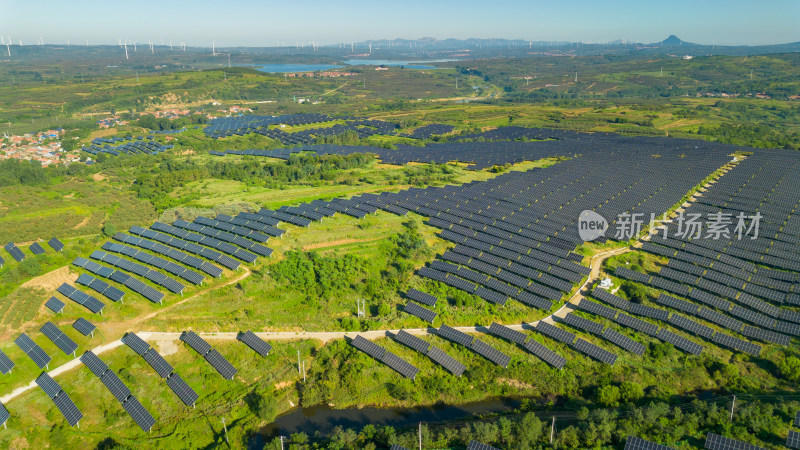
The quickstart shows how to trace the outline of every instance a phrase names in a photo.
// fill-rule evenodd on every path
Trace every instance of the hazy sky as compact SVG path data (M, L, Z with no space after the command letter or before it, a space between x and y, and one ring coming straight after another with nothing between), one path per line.
M125 1L103 0L0 0L0 35L32 44L43 38L45 43L75 43L112 44L119 38L140 42L159 41L207 46L215 39L217 46L243 45L254 46L291 45L314 40L323 44L379 39L434 37L439 38L495 38L596 42L620 39L646 43L660 41L672 33L686 41L707 44L768 44L800 41L800 0L658 0L654 1L528 0L410 0L392 1L334 0L322 1L284 0L280 1L260 0L145 0Z

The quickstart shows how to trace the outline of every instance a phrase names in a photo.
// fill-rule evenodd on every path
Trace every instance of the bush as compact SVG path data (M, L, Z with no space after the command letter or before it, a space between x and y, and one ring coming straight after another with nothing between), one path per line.
M102 230L103 234L110 237L114 236L117 232L116 226L110 223L108 223L103 226Z
M800 359L794 356L790 356L779 363L779 369L782 376L786 379L793 382L800 381Z
M632 403L637 401L644 396L644 391L641 385L635 382L626 381L622 383L619 390L621 399L627 403Z
M597 391L597 402L606 407L618 407L620 400L620 390L617 386L609 385L600 387Z

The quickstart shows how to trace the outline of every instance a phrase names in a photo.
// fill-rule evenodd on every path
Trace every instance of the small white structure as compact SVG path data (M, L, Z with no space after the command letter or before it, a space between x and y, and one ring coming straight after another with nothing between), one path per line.
M600 282L598 286L599 288L607 290L611 288L613 284L612 280L611 279L607 277Z

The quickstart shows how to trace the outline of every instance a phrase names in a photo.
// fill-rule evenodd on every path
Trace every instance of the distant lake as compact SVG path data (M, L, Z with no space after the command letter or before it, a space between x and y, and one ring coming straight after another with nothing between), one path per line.
M255 69L263 72L272 73L285 73L306 72L323 71L340 68L343 66L320 64L269 64L265 65L258 65L254 66Z

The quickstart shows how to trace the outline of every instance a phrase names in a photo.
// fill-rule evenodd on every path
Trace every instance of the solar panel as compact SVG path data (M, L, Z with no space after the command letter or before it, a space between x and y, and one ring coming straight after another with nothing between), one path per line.
M525 349L553 367L559 369L563 368L566 363L566 359L556 353L543 345L534 339L530 339L522 345Z
M212 348L208 343L195 333L192 331L184 331L180 336L180 340L184 342L196 351L202 356L205 356Z
M211 349L205 356L206 360L215 368L222 377L228 380L232 380L237 371L228 360L223 357L216 349Z
M83 318L79 318L72 324L73 328L85 336L89 336L95 331L96 327L92 323L87 320Z
M9 412L1 402L0 405L0 424L4 424L3 425L7 422L10 417L10 413Z
M29 356L40 369L46 368L52 358L25 333L22 333L15 341L19 348Z
M410 450L397 444L393 444L389 449L390 450Z
M62 332L56 325L51 322L46 322L39 330L47 337L60 349L66 354L69 355L73 353L77 350L77 344Z
M474 337L450 327L446 325L442 325L437 331L436 329L436 334L444 338L461 345L468 347L470 347Z
M707 338L711 338L715 332L712 328L706 326L685 317L676 313L671 315L668 321L670 323L676 327L684 330L692 334Z
M50 298L45 304L45 306L55 313L61 313L65 304L61 301L55 297L50 297Z
M54 237L48 241L48 245L55 250L55 251L60 252L64 249L64 245L61 241Z
M579 338L574 344L573 347L577 350L601 362L611 365L615 363L617 356L614 354L589 342Z
M430 343L416 336L410 334L403 330L401 330L394 335L395 340L421 353L426 354L430 346Z
M76 426L83 417L83 414L78 409L67 393L62 391L60 394L53 399L56 406L71 426Z
M620 347L637 355L642 355L645 351L645 346L642 344L626 336L621 334L609 327L602 332L602 337Z
M617 311L604 305L598 303L585 298L583 298L578 305L578 308L584 311L609 319L613 320L617 315Z
M800 449L800 432L795 431L793 430L789 430L787 439L786 446L792 449ZM2 422L2 417L0 417L0 422Z
M370 356L378 360L380 360L383 355L386 351L386 349L358 335L351 341L351 345L366 353Z
M29 250L35 255L40 255L45 253L45 252L44 248L37 242L35 242L29 246Z
M166 378L173 372L173 368L156 350L151 348L150 350L146 352L143 356L145 360L156 372L161 378Z
M762 447L759 447L745 442L725 437L712 433L708 433L706 439L704 448L710 450L766 450Z
M576 337L574 334L543 321L539 321L534 329L539 332L547 336L569 345L571 345L575 341Z
M604 326L598 323L584 318L576 315L573 313L568 313L564 318L564 322L572 326L593 334L598 335L602 335L603 330Z
M676 347L690 354L698 355L702 352L703 348L702 346L667 330L662 328L658 330L656 337L675 346Z
M614 321L619 324L641 332L651 336L656 336L659 330L659 327L651 323L628 315L620 312Z
M417 304L412 302L408 302L404 307L404 311L415 316L427 322L432 323L436 317L437 313L420 306Z
M628 436L625 445L624 450L669 450L669 447L651 442L634 436Z
M0 373L5 374L9 373L13 369L15 365L5 353L0 349Z
M799 410L796 414L794 421L794 426L800 428L800 412Z
M489 326L489 332L500 337L505 339L511 342L521 345L526 341L527 337L524 333L520 332L494 322Z
M7 252L12 256L12 258L18 262L22 262L25 258L25 256L19 248L13 243L9 241L4 247Z
M113 370L107 370L100 379L101 381L117 400L121 403L125 401L131 394L130 390Z
M432 345L427 352L427 356L432 360L437 363L456 376L461 376L465 369L464 365L456 360L439 348Z
M510 361L510 357L484 342L479 339L475 339L471 345L471 349L492 362L506 369Z
M268 356L269 353L272 348L272 346L257 336L251 331L246 331L248 332L238 334L236 339L244 343L259 354L264 357Z
M150 348L150 345L133 332L130 332L123 336L122 341L125 344L138 354L143 357L147 353Z
M389 351L386 351L380 360L382 362L407 378L414 379L419 370L419 369L396 355Z
M484 444L477 441L471 440L467 446L467 450L499 450L498 448L490 446L491 445Z
M435 296L425 293L415 289L410 289L406 294L406 296L414 300L429 306L435 306L437 299Z
M188 406L194 405L199 397L197 393L176 373L173 373L167 378L166 383L185 405Z
M107 365L96 355L90 351L86 351L79 359L94 375L98 377L102 377L109 369Z
M54 380L45 372L42 372L35 380L36 383L51 399L56 397L62 390L61 386Z
M131 396L123 403L123 407L131 417L143 431L149 431L155 423L155 420L152 416L141 404L135 396Z

